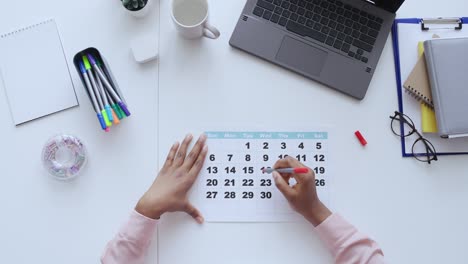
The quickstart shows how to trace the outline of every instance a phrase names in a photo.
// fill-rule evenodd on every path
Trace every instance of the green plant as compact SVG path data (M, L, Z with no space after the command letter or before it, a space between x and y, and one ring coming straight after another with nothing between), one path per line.
M126 8L131 11L137 11L143 9L146 5L148 1L149 0L121 0L121 1L125 8Z

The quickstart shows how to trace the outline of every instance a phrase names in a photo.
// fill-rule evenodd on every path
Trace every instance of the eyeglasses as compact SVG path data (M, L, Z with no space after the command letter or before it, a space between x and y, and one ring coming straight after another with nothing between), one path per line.
M436 151L434 145L425 138L417 130L413 122L409 117L402 113L395 111L394 116L390 116L391 122L391 129L394 134L400 137L406 138L414 134L419 137L415 141L412 146L412 151L413 157L422 162L426 162L430 165L431 161L436 161L438 160ZM425 154L415 152L419 149L425 149ZM399 121L401 122L394 122Z

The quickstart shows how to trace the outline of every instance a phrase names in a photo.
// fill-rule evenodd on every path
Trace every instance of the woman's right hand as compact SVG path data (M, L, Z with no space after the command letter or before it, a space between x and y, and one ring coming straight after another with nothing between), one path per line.
M136 211L145 216L154 219L159 219L162 214L167 212L184 211L193 217L197 222L202 223L203 218L200 212L192 205L188 199L188 193L197 178L204 163L208 150L206 144L206 135L202 135L189 153L189 146L193 138L190 134L185 137L181 145L177 142L173 145L168 155L165 163L149 190L144 194L135 207Z
M293 209L302 215L315 226L319 225L321 223L332 214L328 208L321 202L317 194L315 179L315 175L312 169L308 168L310 170L305 174L281 174L275 171L273 172L273 176L276 186L285 197ZM289 156L276 162L273 169L306 167L297 160ZM293 186L289 185L289 178L294 178L297 183Z

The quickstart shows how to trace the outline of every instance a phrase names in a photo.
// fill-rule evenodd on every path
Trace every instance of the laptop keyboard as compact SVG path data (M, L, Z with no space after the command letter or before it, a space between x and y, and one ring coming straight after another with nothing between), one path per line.
M338 0L258 0L256 6L253 11L254 15L270 21L286 28L287 30L302 36L311 38L331 47L337 51L364 63L368 63L368 54L372 52L375 43L382 25L383 19L367 13L342 2Z

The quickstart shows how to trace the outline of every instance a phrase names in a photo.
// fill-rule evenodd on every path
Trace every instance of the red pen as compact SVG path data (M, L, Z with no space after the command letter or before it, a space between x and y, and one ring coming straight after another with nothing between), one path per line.
M274 171L276 171L280 173L292 173L301 174L308 173L309 171L309 169L304 167L300 168L283 168L279 169L267 168L263 169L263 173L267 173L269 174L273 172Z

